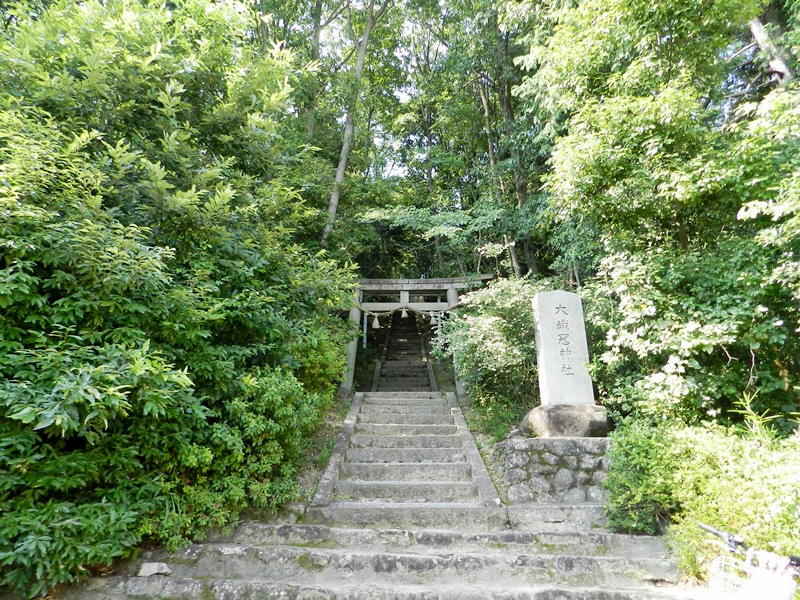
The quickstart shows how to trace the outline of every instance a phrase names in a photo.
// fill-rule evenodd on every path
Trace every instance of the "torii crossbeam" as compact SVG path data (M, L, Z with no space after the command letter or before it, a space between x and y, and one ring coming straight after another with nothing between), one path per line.
M353 308L350 310L349 319L358 327L363 312L372 314L391 313L397 310L406 309L417 312L442 313L453 309L459 305L459 290L478 288L493 278L492 273L472 277L446 278L400 279L359 279ZM348 392L352 390L356 356L358 342L355 338L348 344L347 353L348 368L341 386L342 390Z

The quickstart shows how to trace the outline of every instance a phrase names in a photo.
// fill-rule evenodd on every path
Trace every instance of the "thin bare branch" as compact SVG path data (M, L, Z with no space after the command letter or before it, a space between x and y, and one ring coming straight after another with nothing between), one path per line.
M336 19L346 10L349 5L349 1L344 0L334 8L334 10L329 18L322 23L321 22L320 28L323 29L328 26Z
M731 56L728 60L733 61L741 55L758 45L755 41L748 44L739 50Z

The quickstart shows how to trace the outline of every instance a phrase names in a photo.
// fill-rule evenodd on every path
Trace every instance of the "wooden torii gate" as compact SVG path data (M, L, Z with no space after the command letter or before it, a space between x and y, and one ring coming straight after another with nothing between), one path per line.
M493 278L492 273L472 277L416 279L362 279L358 281L354 304L349 313L349 320L358 327L361 322L362 314L390 314L398 310L407 309L412 311L436 314L440 314L451 310L459 305L459 290L478 287ZM348 392L352 391L358 340L353 338L347 345L347 370L341 386L342 391Z

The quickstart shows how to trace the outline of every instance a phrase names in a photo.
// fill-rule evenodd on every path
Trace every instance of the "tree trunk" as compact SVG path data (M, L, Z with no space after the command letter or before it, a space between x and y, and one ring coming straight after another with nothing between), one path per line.
M527 200L528 181L522 168L520 153L512 143L511 148L511 156L513 164L515 189L517 200L517 207L519 211L523 210ZM509 127L513 126L515 121L514 111L511 101L511 85L509 81L503 79L499 84L498 95L504 123ZM524 251L529 273L538 274L538 267L533 247L532 237L528 234L523 241ZM506 37L506 48L508 41Z
M496 179L495 168L496 164L496 160L494 152L494 145L491 121L491 116L490 107L486 90L486 84L483 76L478 85L479 94L481 99L484 115L485 130L487 138L488 150L490 165L493 177ZM500 191L504 193L502 181L499 182Z
M514 241L510 241L507 235L503 237L507 248L508 248L513 270L516 278L519 279L523 277L523 274L516 249L516 245Z
M322 8L323 0L316 0L312 12L312 25L311 56L311 61L318 61L321 55ZM310 88L309 92L311 96L305 117L306 133L308 140L312 139L315 131L318 88L317 77L312 77L309 83Z
M534 248L534 244L530 235L526 235L523 241L523 246L529 273L536 275L539 275L538 265Z
M355 104L354 102L348 109L345 126L343 142L328 208L328 220L322 234L321 243L322 247L327 247L328 239L333 228L338 209L342 186L345 174L353 137Z
M423 110L423 124L425 135L427 155L426 160L426 167L425 171L427 188L431 197L433 196L435 187L433 177L433 168L431 162L431 148L433 147L432 124L432 115L427 105ZM438 270L441 277L447 277L446 272L441 241L441 237L437 233L434 237L435 252Z
M777 75L781 84L785 84L793 79L794 74L786 59L782 55L780 51L771 38L769 32L759 18L755 18L749 22L749 27L754 39L762 52L767 56L770 69Z
M435 235L434 238L435 249L437 264L441 278L447 276L443 257L443 253L442 248L441 239L439 235Z
M487 138L489 158L492 175L498 188L501 197L505 195L505 189L501 178L496 175L496 157L494 151L490 107L484 81L480 81L478 87L484 112L484 118ZM523 275L516 250L514 242L509 240L508 236L504 234L504 241L505 245L508 250L514 273L516 278L521 278Z
M354 87L348 107L342 146L328 208L328 219L321 238L321 246L327 247L329 237L332 231L338 210L342 184L343 182L351 149L354 129L354 116L359 99L366 51L371 33L374 26L387 9L391 0L386 0L376 12L374 8L374 0L370 0L366 10L365 27L363 35L360 40L355 36L348 5L348 27L357 49L357 57L354 75Z
M311 62L319 61L321 57L321 32L336 19L341 15L347 5L347 0L342 0L332 8L329 17L323 21L323 0L315 0L314 4L311 10L312 26L311 51ZM309 82L309 92L310 98L305 116L306 134L309 139L313 138L316 127L316 111L320 86L318 78L314 77Z

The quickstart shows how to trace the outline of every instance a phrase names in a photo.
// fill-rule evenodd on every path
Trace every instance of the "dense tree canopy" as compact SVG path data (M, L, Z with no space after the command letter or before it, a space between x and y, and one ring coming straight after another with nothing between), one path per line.
M147 537L171 545L233 520L244 506L272 507L292 496L293 470L341 375L348 331L339 313L348 306L353 277L450 277L490 271L506 281L470 300L439 342L442 352L463 351L462 374L492 402L516 401L536 375L524 299L535 289L570 288L584 296L599 398L619 418L630 415L646 421L735 421L740 398L779 415L785 432L797 407L800 352L800 93L795 75L800 54L800 4L793 0L446 0L176 1L164 4L147 0L27 0L0 6L0 340L0 582L33 596L95 564L110 561ZM481 340L493 340L507 351L481 355Z

